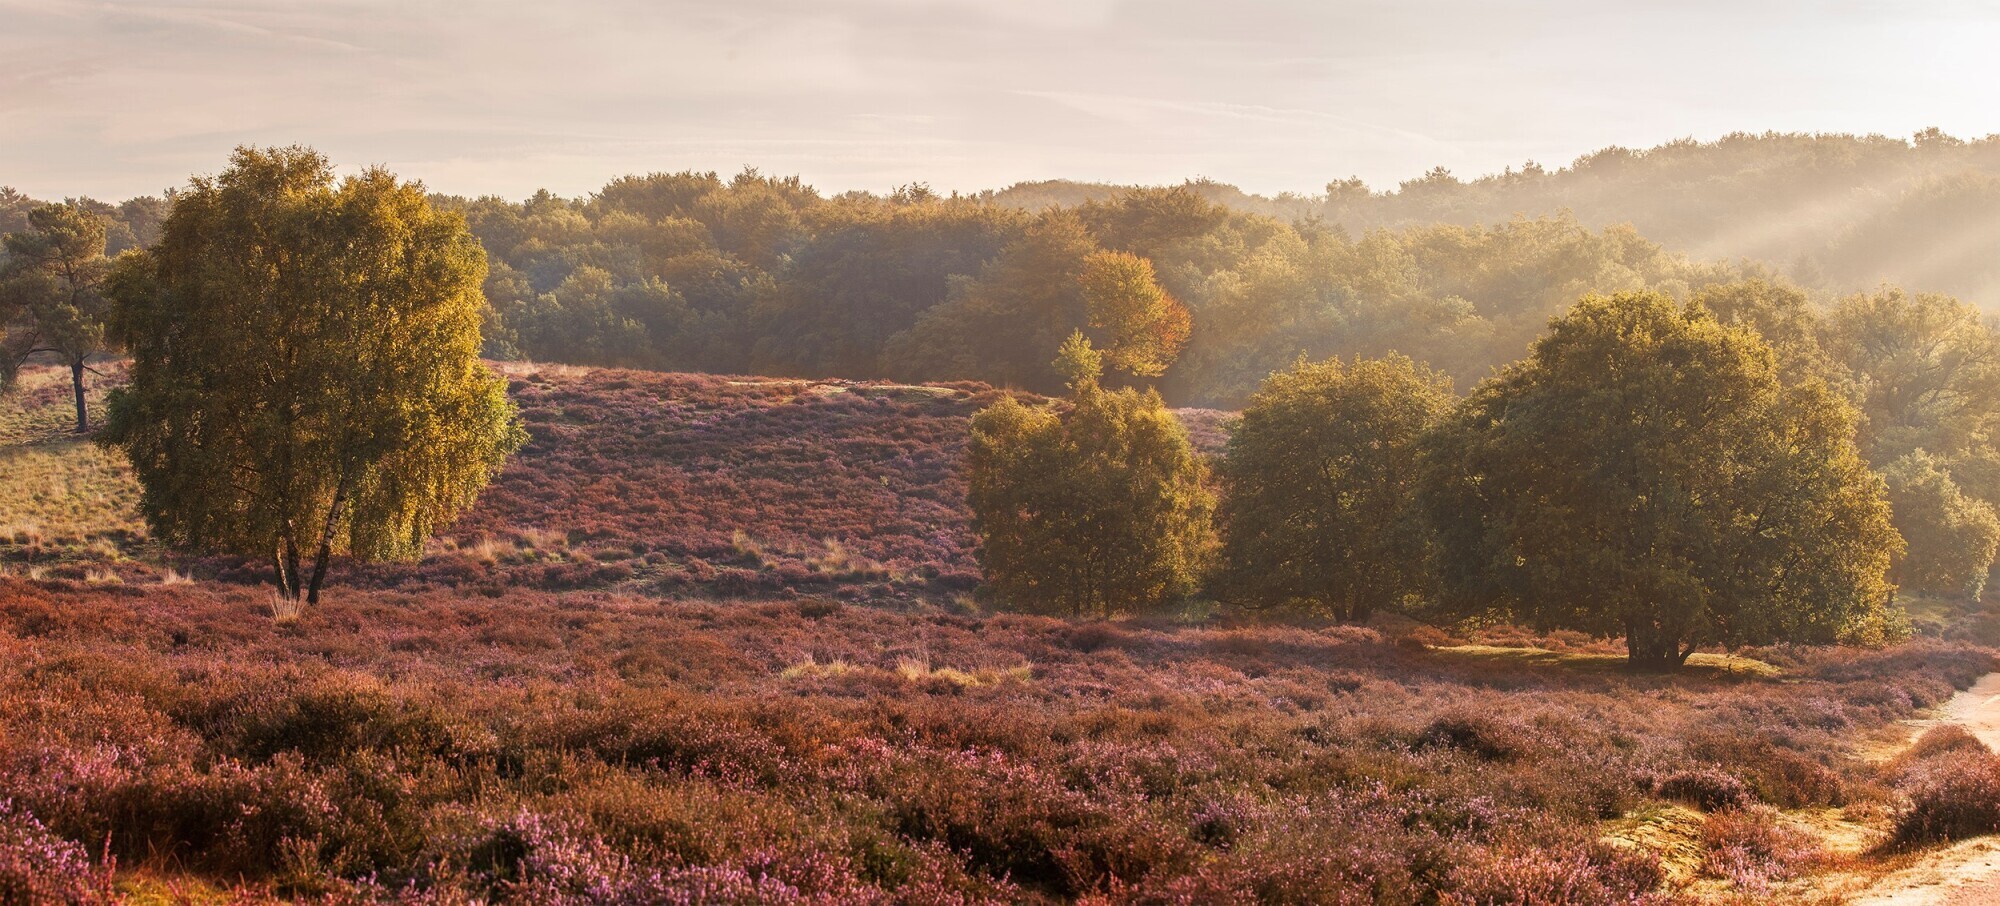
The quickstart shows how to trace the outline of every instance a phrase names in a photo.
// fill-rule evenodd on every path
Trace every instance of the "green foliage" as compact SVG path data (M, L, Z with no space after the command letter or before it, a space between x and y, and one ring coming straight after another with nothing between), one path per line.
M1062 384L1044 356L1089 320L1082 280L1086 259L1101 250L1079 217L1069 212L1052 212L1035 221L974 278L956 281L949 299L921 315L916 324L889 342L883 359L895 376L913 379L968 378L1050 392Z
M1253 605L1313 610L1341 620L1364 621L1377 608L1401 605L1431 591L1429 532L1412 503L1419 478L1417 457L1421 437L1449 413L1453 400L1449 379L1402 356L1378 360L1303 362L1270 377L1255 394L1230 438L1221 519L1227 535L1217 597Z
M1682 307L1658 293L1587 297L1553 325L1528 358L1480 386L1428 445L1424 503L1441 545L1440 569L1448 606L1462 613L1498 613L1538 627L1624 635L1634 664L1656 668L1676 666L1699 645L1831 641L1894 623L1885 573L1900 548L1879 477L1871 474L1854 446L1853 408L1819 382L1785 387L1769 348L1748 330L1725 327L1699 306Z
M195 179L177 200L156 248L122 259L113 280L114 326L133 351L131 385L114 396L105 441L129 455L144 490L141 506L156 536L173 546L272 558L283 594L316 596L330 554L345 553L364 559L416 557L432 532L452 521L524 438L500 380L477 360L484 255L458 215L434 210L422 190L376 168L336 184L326 159L307 149L242 149L221 176ZM311 590L301 588L300 552L315 553Z
M1751 329L1770 346L1777 357L1782 381L1790 385L1818 379L1840 387L1846 385L1846 373L1828 356L1819 339L1820 320L1806 293L1795 286L1761 277L1705 286L1693 293L1692 300L1707 309L1722 324Z
M1987 444L2000 418L2000 335L1983 322L1976 308L1949 297L1932 294L1909 295L1895 288L1844 299L1826 316L1825 344L1832 357L1850 370L1857 383L1863 420L1861 442L1871 461L1883 466L1920 447L1948 457Z
M1297 359L1402 352L1469 383L1521 354L1549 317L1585 292L1653 288L1677 293L1735 277L1741 268L1694 264L1622 227L1593 231L1566 214L1479 227L1428 224L1352 235L1317 222L1241 211L1242 196L1211 183L1100 192L1076 207L1029 212L994 198L940 197L929 190L822 198L790 180L683 173L621 178L587 201L539 194L518 205L496 199L456 200L494 260L486 284L490 355L671 370L922 380L972 379L1055 394L1064 386L1045 356L1073 330L1084 329L1118 372L1158 381L1164 395L1180 403L1236 407L1270 374Z
M755 339L750 356L750 370L761 373L871 377L898 371L896 363L883 361L883 348L891 338L913 327L920 316L949 297L955 277L974 274L1019 234L1028 218L1018 212L959 199L941 200L932 197L891 204L844 202L828 214L814 241L795 252L773 290L757 299L750 313Z
M1908 544L1908 552L1894 572L1898 585L1908 590L1961 600L1978 601L2000 544L2000 519L1989 504L1965 495L1939 459L1919 449L1899 459L1884 471L1896 528Z
M1211 552L1214 497L1206 487L1207 469L1191 448L1186 432L1153 391L1103 390L1096 382L1102 359L1079 334L1063 347L1061 366L1074 380L1067 408L1028 407L1009 396L974 416L968 456L968 498L981 542L980 557L990 587L1007 606L1043 612L1101 616L1157 610L1191 594Z
M1898 574L1917 591L1955 596L1981 589L1972 574L1986 571L1967 560L1986 550L1989 565L1993 553L1983 540L1986 518L1982 513L2000 503L2000 334L1973 307L1950 297L1888 289L1843 299L1826 314L1821 331L1828 354L1844 369L1862 413L1860 449L1875 466L1889 471L1898 524L1911 548Z
M101 290L110 265L106 257L106 220L77 203L40 205L27 212L27 229L0 238L5 255L0 264L0 388L12 383L17 369L34 353L54 354L71 371L77 433L88 430L83 373L91 357L106 349L105 322L109 304Z

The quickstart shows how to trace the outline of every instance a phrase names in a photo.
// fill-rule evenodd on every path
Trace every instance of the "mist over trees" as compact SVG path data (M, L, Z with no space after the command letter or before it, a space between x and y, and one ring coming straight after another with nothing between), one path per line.
M486 355L651 369L812 376L976 379L1053 393L1063 388L1048 355L1072 330L1084 329L1117 366L1121 329L1129 342L1157 336L1145 375L1175 404L1240 406L1263 376L1305 357L1406 355L1447 372L1463 388L1523 354L1547 321L1583 293L1656 289L1683 299L1713 284L1759 277L1823 300L1889 283L2000 305L1992 270L2000 259L1999 141L1962 141L1930 130L1909 140L1872 136L1767 134L1594 152L1562 168L1525 167L1466 181L1438 170L1383 193L1349 179L1330 182L1324 194L1261 198L1206 179L1163 189L1048 181L966 196L945 196L916 183L889 194L825 195L795 178L689 172L623 176L586 198L435 198L437 205L462 212L488 253ZM1165 300L1144 323L1108 324L1074 278L1098 252L1141 258ZM108 256L152 242L172 197L72 202L105 220ZM24 231L33 199L0 190L0 233Z
M1956 295L1989 306L2000 305L2000 173L2000 136L1962 140L1932 128L1906 139L1879 135L1780 133L1736 133L1708 143L1685 138L1648 149L1604 148L1563 165L1530 162L1492 174L1473 176L1437 168L1379 192L1357 179L1332 180L1321 195L1257 196L1209 179L1189 183L1198 196L1236 210L1290 220L1313 218L1352 232L1444 224L1486 224L1569 213L1588 228L1626 224L1669 249L1699 258L1756 259L1780 267L1788 279L1821 292L1859 291L1883 282ZM997 202L1032 210L1110 198L1127 187L1056 180L1015 186L990 196Z

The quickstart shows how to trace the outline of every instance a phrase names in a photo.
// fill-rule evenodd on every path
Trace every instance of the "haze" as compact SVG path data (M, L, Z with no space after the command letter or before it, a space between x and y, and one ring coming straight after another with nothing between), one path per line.
M1085 0L745 0L727 5L629 0L457 3L365 0L154 3L0 0L0 180L32 195L122 198L182 183L189 172L211 172L235 144L310 143L343 163L378 162L448 193L522 196L538 188L579 195L622 173L685 168L797 173L825 191L881 190L919 179L941 189L976 190L1050 176L1144 184L1208 175L1263 193L1316 193L1330 179L1356 175L1383 189L1440 164L1467 176L1533 160L1556 166L1609 143L1642 147L1679 137L1712 138L1736 129L1906 134L1930 125L1964 137L1994 132L2000 80L1990 49L2000 42L2000 9L1991 3L1643 3L1216 3Z

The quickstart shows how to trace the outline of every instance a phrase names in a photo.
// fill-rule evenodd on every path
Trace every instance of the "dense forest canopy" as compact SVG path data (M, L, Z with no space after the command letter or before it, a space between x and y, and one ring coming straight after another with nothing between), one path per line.
M439 206L462 212L488 252L486 354L495 357L660 369L865 378L977 379L1052 393L1062 386L1048 364L1051 350L1074 329L1137 367L1121 379L1154 381L1175 404L1239 406L1263 377L1304 357L1404 354L1446 372L1462 389L1521 355L1548 320L1585 292L1660 290L1681 299L1750 276L1797 285L1822 302L1888 282L1995 306L2000 292L2000 137L1966 142L1929 129L1908 141L1877 136L1769 134L1594 152L1559 170L1534 165L1466 181L1439 169L1384 193L1345 179L1315 196L1258 197L1204 179L1173 187L1130 187L1051 181L960 197L912 184L889 194L824 194L795 178L686 172L620 177L585 199L539 193L523 201L438 197ZM152 243L173 200L78 201L106 219L109 255ZM34 200L0 189L0 234L21 229ZM1087 268L1121 267L1117 301L1088 290Z

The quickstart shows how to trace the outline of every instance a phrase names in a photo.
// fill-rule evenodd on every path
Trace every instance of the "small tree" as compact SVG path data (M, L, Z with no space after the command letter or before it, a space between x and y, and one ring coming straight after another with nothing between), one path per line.
M980 559L994 593L1012 607L1077 615L1153 610L1192 593L1213 543L1211 518L1215 500L1205 485L1206 468L1193 451L1186 433L1155 392L1101 389L1102 358L1079 333L1065 343L1057 365L1071 380L1067 411L1028 407L1008 396L974 417L968 460L969 500L981 540Z
M316 602L331 556L341 552L365 559L416 557L433 531L453 520L525 437L499 379L478 360L485 255L459 215L434 210L423 189L376 168L336 184L326 159L308 149L243 149L219 177L195 179L177 201L154 250L122 259L112 282L115 330L133 352L131 384L113 395L105 442L128 454L143 489L141 506L157 536L174 546L270 558L282 596ZM315 560L309 580L300 571L304 552Z
M1894 524L1909 546L1894 572L1900 585L1915 591L1969 601L1979 600L2000 544L2000 520L1990 505L1963 494L1942 462L1920 449L1897 460L1884 471Z
M1832 642L1863 628L1893 624L1886 570L1902 543L1891 525L1881 480L1869 471L1855 448L1853 408L1819 382L1783 386L1771 350L1750 331L1720 325L1700 306L1681 307L1658 293L1587 297L1555 322L1528 357L1482 385L1426 446L1425 509L1438 534L1447 601L1466 612L1498 613L1537 626L1625 636L1633 664L1654 670L1678 666L1701 644L1756 644L1784 640Z
M52 353L71 370L77 433L86 433L89 428L84 374L91 358L105 349L105 320L110 306L101 290L110 266L105 256L106 230L103 219L75 204L46 204L29 211L29 229L0 238L6 254L0 269L0 328L11 322L0 355L0 385L12 382L17 370L31 355Z
M1419 476L1417 457L1420 438L1449 412L1453 402L1449 379L1402 356L1385 359L1300 363L1267 379L1251 400L1230 440L1221 517L1227 539L1218 597L1255 606L1293 607L1318 611L1344 621L1365 621L1378 606L1393 605L1430 590L1428 530L1412 503Z

